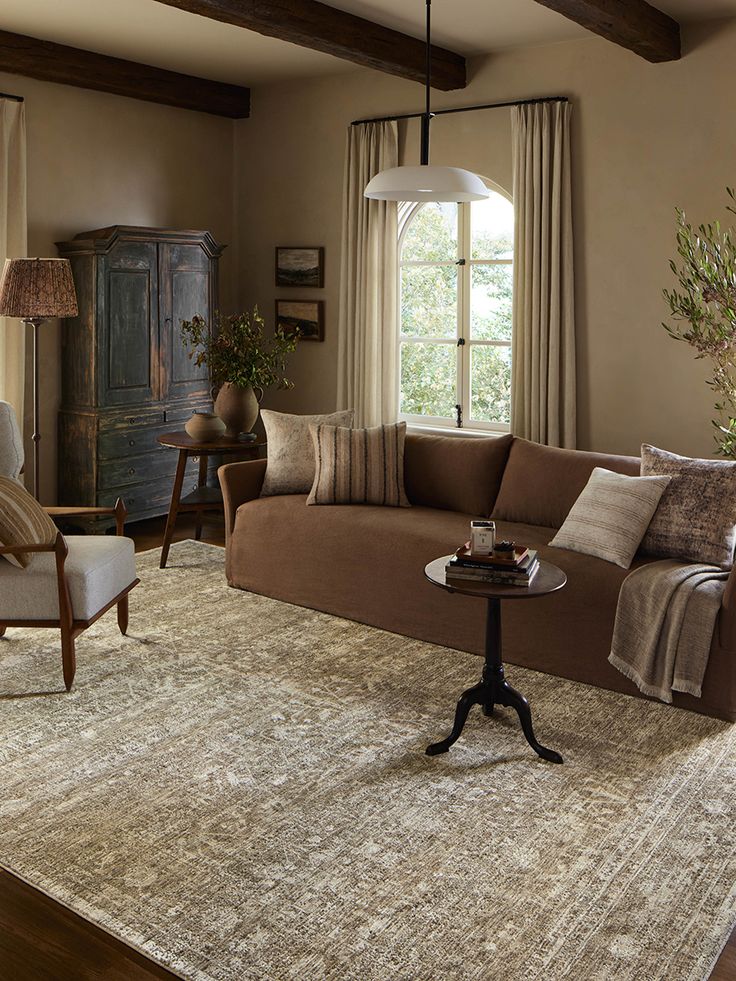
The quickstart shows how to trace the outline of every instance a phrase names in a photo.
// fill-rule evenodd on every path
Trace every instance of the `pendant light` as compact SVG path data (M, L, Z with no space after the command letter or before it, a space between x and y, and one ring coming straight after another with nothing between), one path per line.
M426 0L426 63L425 86L425 110L421 118L421 166L401 166L381 171L367 184L364 196L371 199L411 202L433 201L442 202L465 202L485 199L491 193L478 175L458 167L433 166L429 164L430 125L432 117L431 107L431 0Z

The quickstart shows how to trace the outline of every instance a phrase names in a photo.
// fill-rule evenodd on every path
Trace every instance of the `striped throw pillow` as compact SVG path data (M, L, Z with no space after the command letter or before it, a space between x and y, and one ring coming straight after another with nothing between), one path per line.
M595 556L625 569L629 568L671 478L667 476L636 477L619 474L595 467L587 484L570 511L561 528L549 544L553 546Z
M18 481L8 477L0 477L0 546L33 545L54 544L58 531L50 517ZM35 553L21 553L13 555L6 554L2 556L18 568L27 568Z
M307 505L350 504L370 504L397 507L410 507L404 488L404 450L406 423L360 429L353 429L322 424L309 426L315 450L315 479L307 501Z

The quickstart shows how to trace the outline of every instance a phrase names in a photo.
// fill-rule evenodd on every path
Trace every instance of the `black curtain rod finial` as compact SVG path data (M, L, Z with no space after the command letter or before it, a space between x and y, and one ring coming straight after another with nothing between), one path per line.
M0 92L0 99L4 99L20 103L24 103L24 97L11 94L7 93Z

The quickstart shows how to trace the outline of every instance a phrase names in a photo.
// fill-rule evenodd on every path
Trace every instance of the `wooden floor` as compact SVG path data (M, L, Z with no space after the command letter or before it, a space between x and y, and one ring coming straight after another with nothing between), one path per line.
M0 870L0 981L141 981L170 978L174 975L7 872ZM135 539L137 552L160 546L164 527L162 518L127 526L127 533ZM710 981L736 981L736 929L711 976ZM213 517L205 521L202 540L215 544L225 544L221 520ZM194 537L194 524L182 515L174 540Z

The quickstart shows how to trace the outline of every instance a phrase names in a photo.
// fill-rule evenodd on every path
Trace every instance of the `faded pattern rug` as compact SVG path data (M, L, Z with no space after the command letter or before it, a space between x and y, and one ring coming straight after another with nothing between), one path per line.
M173 547L169 569L158 570L158 552L139 556L141 584L131 596L131 636L122 639L110 614L78 640L78 672L72 693L64 694L55 632L11 629L0 643L0 861L5 867L186 978L372 981L471 979L609 981L706 979L736 919L736 726L512 667L508 674L530 699L540 740L564 753L564 766L546 764L529 749L509 709L488 720L475 709L460 741L445 757L425 757L426 744L447 733L458 692L478 680L479 659L226 587L221 549L187 541Z

